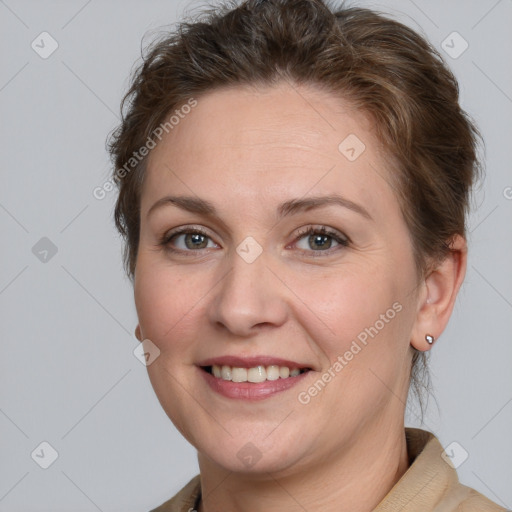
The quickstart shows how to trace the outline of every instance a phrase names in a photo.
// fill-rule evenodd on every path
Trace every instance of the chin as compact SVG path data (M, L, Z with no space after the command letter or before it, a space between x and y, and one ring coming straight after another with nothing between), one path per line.
M225 470L239 474L256 475L260 474L268 479L268 473L284 473L293 467L297 457L283 454L281 449L278 453L274 451L263 452L254 444L250 442L244 444L240 449L231 449L219 451L218 447L213 451L199 451L199 459L201 462L201 457L208 459L208 463L217 465Z
M268 479L268 473L278 473L285 474L298 464L306 455L304 437L298 434L275 435L273 440L266 433L261 439L256 435L247 435L252 430L246 428L243 435L230 437L227 433L221 438L212 438L196 443L194 439L189 440L197 448L200 465L202 458L207 465L213 464L221 467L225 470L242 474L256 475L260 473Z

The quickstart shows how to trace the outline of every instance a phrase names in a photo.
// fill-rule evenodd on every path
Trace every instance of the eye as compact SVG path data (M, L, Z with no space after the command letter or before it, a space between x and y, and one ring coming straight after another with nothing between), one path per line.
M172 252L179 252L184 253L197 252L200 250L215 247L216 245L211 242L214 246L208 246L208 241L211 240L208 234L203 230L196 228L184 228L165 234L160 241L159 245L163 246L168 250Z
M333 247L333 240L336 244L333 249L339 246L346 247L349 245L349 241L347 237L338 232L330 230L324 227L316 228L312 226L298 233L297 241L304 239L306 247L298 247L304 252L327 253L331 255ZM322 256L318 254L314 256Z

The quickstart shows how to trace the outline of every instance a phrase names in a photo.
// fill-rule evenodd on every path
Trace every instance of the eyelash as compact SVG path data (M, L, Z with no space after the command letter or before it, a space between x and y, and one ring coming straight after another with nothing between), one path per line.
M205 231L199 228L188 228L186 227L162 236L158 245L163 247L168 251L193 257L198 255L193 253L196 253L202 250L186 250L176 249L171 246L172 239L183 234L197 234L202 235L208 238L212 238ZM323 226L320 228L316 228L311 226L298 233L294 243L309 235L315 234L327 236L338 242L340 247L348 247L350 244L350 240L344 236ZM338 249L336 247L325 250L321 250L317 251L300 249L300 252L309 256L316 257L321 257L330 255Z

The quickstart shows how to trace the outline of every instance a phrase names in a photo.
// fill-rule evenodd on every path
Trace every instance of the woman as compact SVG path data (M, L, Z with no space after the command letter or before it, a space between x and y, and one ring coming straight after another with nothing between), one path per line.
M238 7L213 10L202 20L187 24L154 46L132 81L122 122L110 143L119 195L115 212L116 226L126 238L125 266L133 283L138 319L136 337L144 344L150 380L164 410L183 435L198 451L200 474L156 511L306 510L339 511L490 511L505 510L479 493L460 484L449 457L431 432L404 427L405 405L410 387L417 388L425 355L445 329L466 271L465 219L470 191L479 169L476 154L478 132L459 106L457 83L436 52L416 32L367 9L330 8L319 0L249 0Z

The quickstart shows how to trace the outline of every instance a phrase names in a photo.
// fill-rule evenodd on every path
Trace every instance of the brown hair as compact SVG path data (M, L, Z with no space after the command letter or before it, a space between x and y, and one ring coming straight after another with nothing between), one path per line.
M206 92L225 86L242 85L272 85L284 79L297 84L303 83L324 89L349 101L357 108L373 117L377 136L396 165L392 180L410 233L419 275L426 273L432 263L441 260L450 249L450 242L456 234L465 235L470 191L480 169L476 153L479 136L476 128L458 104L458 84L436 50L422 37L404 25L368 9L333 6L321 0L248 0L239 5L226 3L218 8L205 10L201 19L181 23L176 30L153 43L133 75L130 88L121 104L122 122L110 138L109 149L115 168L113 177L120 190L114 213L117 228L125 239L124 265L128 276L133 280L138 249L140 222L140 195L147 158L133 158L154 137L155 131L175 109ZM414 351L411 375L413 387L419 396L421 366L425 371L425 352ZM134 170L126 167L130 161Z

